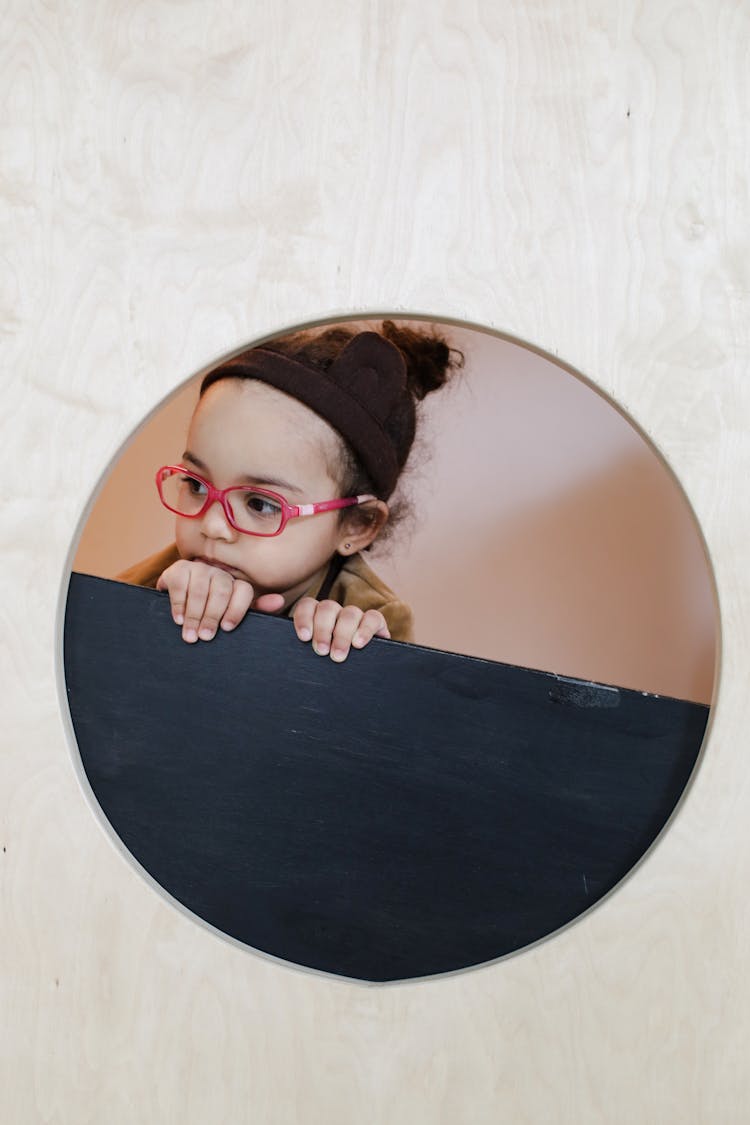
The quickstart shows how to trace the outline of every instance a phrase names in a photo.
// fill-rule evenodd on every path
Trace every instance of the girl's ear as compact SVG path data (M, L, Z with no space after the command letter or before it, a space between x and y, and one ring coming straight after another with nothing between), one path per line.
M341 537L336 549L341 556L351 556L368 547L376 538L388 520L389 512L388 504L381 500L373 500L361 505L347 513L348 519L342 524Z

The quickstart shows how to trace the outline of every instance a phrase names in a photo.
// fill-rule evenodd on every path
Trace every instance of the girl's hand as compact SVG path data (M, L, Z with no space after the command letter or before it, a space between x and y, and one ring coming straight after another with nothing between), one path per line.
M341 662L346 659L352 646L358 649L367 645L374 636L390 638L388 626L382 612L375 610L364 611L355 606L342 607L339 603L329 600L320 602L310 597L304 597L295 607L293 618L297 635L301 641L312 641L313 650L320 656L330 655L332 661Z
M219 626L225 631L230 631L238 625L251 607L270 614L283 608L284 600L282 594L264 594L254 600L254 590L249 582L234 577L222 569L200 561L178 560L164 571L157 581L156 590L168 590L174 622L182 627L182 639L189 643L213 639Z

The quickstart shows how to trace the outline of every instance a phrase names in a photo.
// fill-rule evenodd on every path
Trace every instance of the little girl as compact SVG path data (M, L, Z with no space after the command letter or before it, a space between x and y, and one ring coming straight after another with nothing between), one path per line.
M352 646L362 649L374 636L412 640L412 612L375 574L361 555L383 531L391 513L389 503L414 441L418 401L441 386L464 359L437 331L416 330L385 320L379 332L337 327L314 333L299 333L247 350L205 376L180 464L160 468L156 479L162 503L176 514L176 543L120 575L120 580L168 591L173 617L187 642L213 639L218 628L233 630L250 609L291 616L300 641L311 641L316 653L343 662Z

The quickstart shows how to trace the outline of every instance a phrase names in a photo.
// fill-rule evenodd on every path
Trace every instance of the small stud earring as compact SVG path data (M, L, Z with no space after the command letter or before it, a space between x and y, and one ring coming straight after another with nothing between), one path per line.
M347 542L347 543L344 544L345 549L348 550L351 548L351 544Z

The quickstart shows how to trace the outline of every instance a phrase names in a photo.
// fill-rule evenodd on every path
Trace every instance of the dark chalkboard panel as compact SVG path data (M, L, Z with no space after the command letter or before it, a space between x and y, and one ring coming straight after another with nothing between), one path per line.
M338 666L296 640L290 621L251 614L237 631L191 647L181 641L164 594L76 574L70 584L65 625L65 669L71 715L85 771L105 815L128 849L163 888L197 915L246 944L300 965L371 981L420 977L485 962L531 943L573 919L613 887L647 849L673 809L696 762L708 715L708 707L393 642L376 641Z

